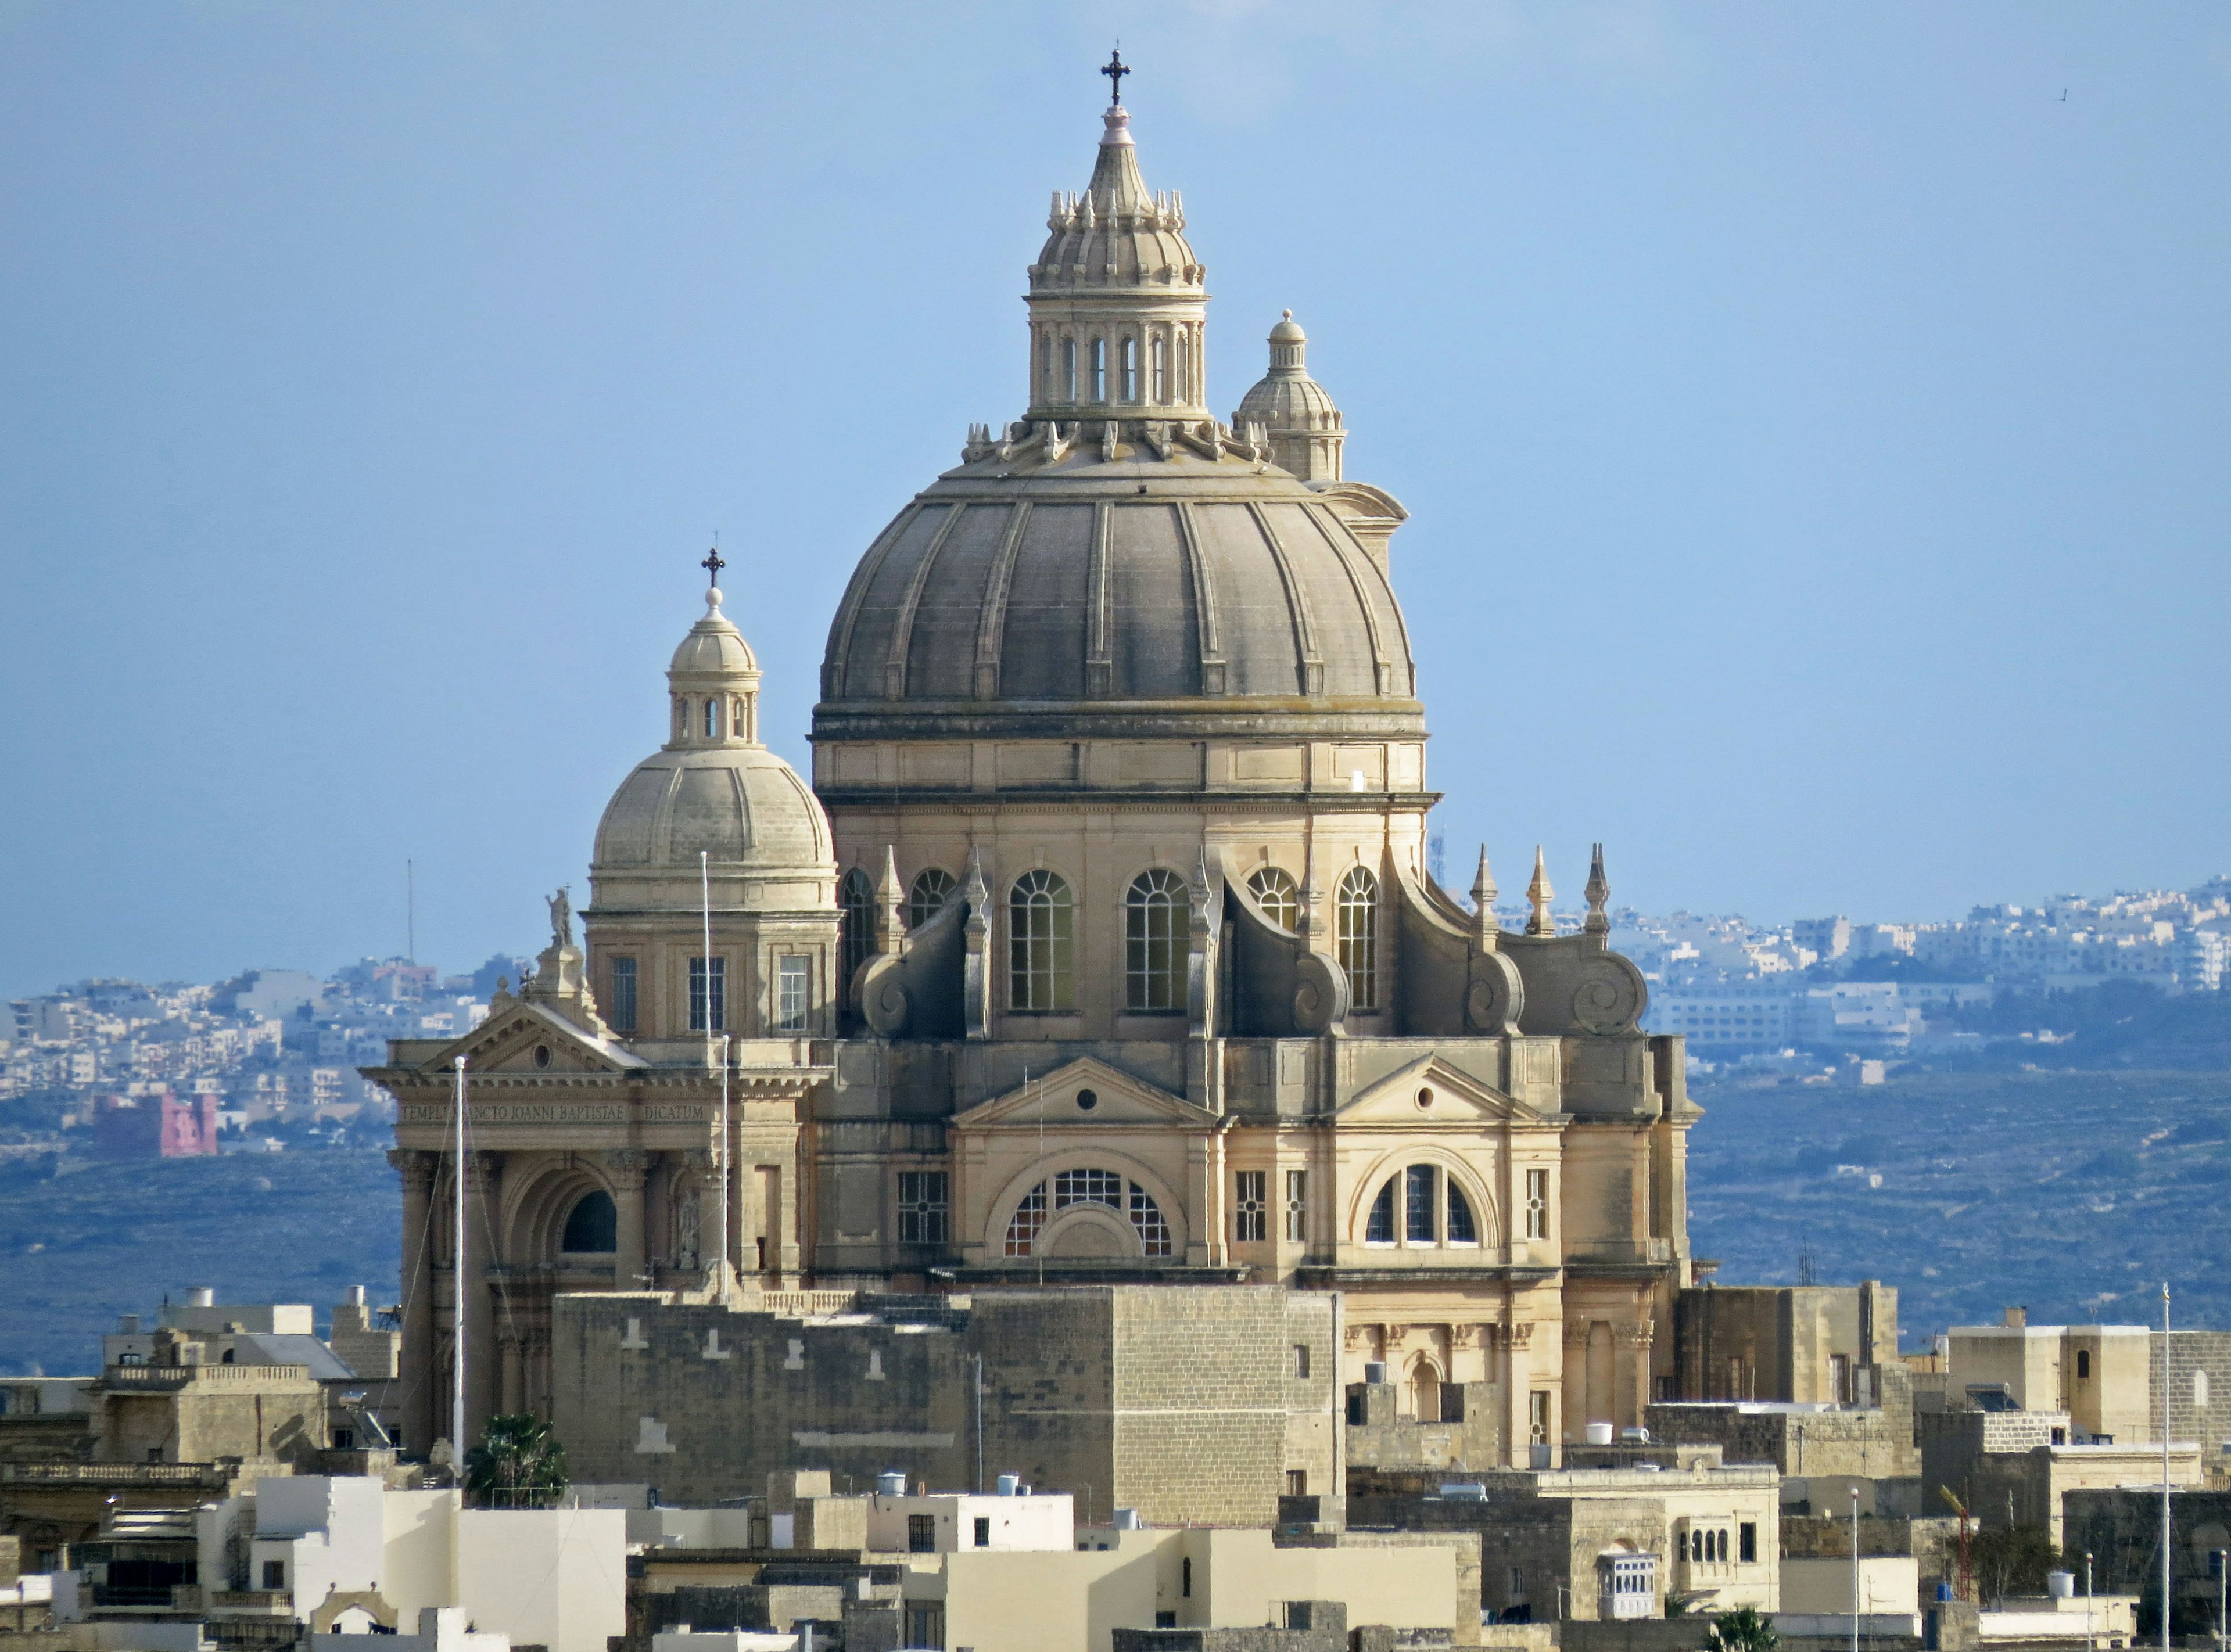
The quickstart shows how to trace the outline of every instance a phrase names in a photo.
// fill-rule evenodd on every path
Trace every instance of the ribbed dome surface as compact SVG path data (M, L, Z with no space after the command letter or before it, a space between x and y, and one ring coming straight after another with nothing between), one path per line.
M1109 463L1095 444L1017 476L996 456L950 473L901 513L861 563L833 624L824 662L821 716L897 701L975 702L953 710L989 713L988 701L1039 710L1048 702L1284 700L1413 701L1414 674L1406 629L1386 574L1322 497L1284 472L1239 459L1120 457Z
M1330 428L1339 423L1338 410L1328 390L1307 375L1275 373L1256 383L1243 398L1234 416L1234 427L1242 429L1251 422L1274 430Z
M758 671L757 662L752 649L735 627L716 610L696 623L674 652L669 668L671 673L686 674Z
M822 807L803 779L781 758L762 746L731 745L661 751L638 765L617 791L598 826L592 858L596 871L674 868L696 873L701 851L708 852L715 867L780 869L825 867L833 858L831 834Z

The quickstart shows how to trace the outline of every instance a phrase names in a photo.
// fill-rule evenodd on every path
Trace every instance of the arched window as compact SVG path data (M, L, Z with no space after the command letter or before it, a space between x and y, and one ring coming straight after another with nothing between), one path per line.
M1051 333L1039 335L1038 352L1038 383L1039 401L1052 400L1055 382L1054 367L1054 343Z
M677 696L674 701L675 719L675 735L676 739L686 738L690 729L690 707L688 698Z
M1441 1421L1440 1377L1438 1370L1430 1359L1421 1355L1417 1359L1413 1369L1411 1382L1412 1410L1418 1423L1438 1423Z
M1396 1191L1396 1180L1391 1178L1381 1189L1368 1213L1365 1238L1368 1244L1392 1245L1394 1242L1394 1204Z
M1190 372L1190 354L1187 332L1181 329L1174 339L1174 356L1175 363L1174 379L1178 393L1175 400L1191 404L1196 398L1193 396Z
M1005 1256L1029 1257L1050 1216L1077 1204L1098 1204L1127 1217L1139 1239L1144 1255L1164 1258L1174 1254L1170 1229L1154 1198L1141 1186L1107 1170L1089 1168L1064 1171L1032 1188L1018 1204L1002 1245Z
M1369 871L1359 865L1349 868L1338 886L1335 918L1335 957L1348 979L1351 1009L1368 1011L1378 1007L1378 975L1376 949L1377 882Z
M1164 404L1169 402L1167 366L1168 351L1167 339L1158 335L1152 342L1150 353L1152 399L1156 404Z
M1120 345L1121 400L1128 403L1138 401L1138 347L1135 337L1126 335Z
M750 720L751 697L740 695L732 702L731 733L734 738L747 739L752 736Z
M720 707L717 699L708 697L703 703L703 732L706 739L717 739L720 734Z
M572 1207L565 1224L560 1248L566 1253L610 1254L617 1250L618 1225L616 1207L611 1194L602 1190L594 1190L580 1197Z
M1154 868L1135 878L1127 894L1125 915L1127 1008L1135 1011L1165 1011L1186 1008L1188 901L1184 883L1174 872Z
M944 907L957 886L954 875L932 866L918 872L910 887L906 911L909 929L918 928Z
M874 941L875 906L873 887L865 871L857 867L848 871L841 882L839 897L842 913L841 991L849 1003L853 976L872 951Z
M1097 403L1106 400L1107 368L1106 339L1096 338L1090 344L1090 400Z
M1073 958L1074 948L1073 900L1065 881L1041 868L1025 874L1012 887L1009 904L1010 1009L1019 1011L1067 1011L1075 1008Z
M1478 1224L1469 1199L1457 1182L1436 1165L1419 1164L1408 1166L1383 1184L1368 1213L1364 1238L1368 1245L1394 1245L1399 1230L1406 1245L1414 1247L1478 1245Z
M1064 400L1073 403L1077 398L1077 345L1074 338L1064 339L1062 345Z
M1249 887L1266 915L1289 932L1295 932L1299 913L1298 889L1292 877L1279 868L1266 866L1260 868L1249 877Z

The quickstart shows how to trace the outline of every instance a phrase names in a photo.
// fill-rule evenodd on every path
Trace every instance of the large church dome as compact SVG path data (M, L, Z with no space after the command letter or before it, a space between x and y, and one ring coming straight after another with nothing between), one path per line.
M1004 428L974 427L961 460L900 511L860 562L831 624L814 725L817 743L1260 733L1415 739L1423 732L1409 640L1388 577L1381 512L1360 521L1356 492L1281 468L1278 432L1235 432L1207 414L1203 271L1185 236L1182 201L1144 188L1125 110L1109 108L1091 184L1083 195L1055 195L1045 248L1030 269L1031 395L1025 417ZM1317 417L1337 429L1329 397Z

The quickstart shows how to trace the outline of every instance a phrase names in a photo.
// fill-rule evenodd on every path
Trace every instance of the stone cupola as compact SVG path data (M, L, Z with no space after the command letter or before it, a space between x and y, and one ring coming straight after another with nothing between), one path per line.
M1031 422L1195 421L1206 420L1205 271L1185 237L1183 202L1178 193L1152 194L1142 182L1127 111L1118 104L1109 107L1092 178L1084 193L1055 192L1044 248L1030 269L1031 386L1027 419Z
M1326 483L1342 481L1342 452L1346 435L1342 415L1328 392L1305 371L1306 335L1288 309L1269 334L1270 367L1266 376L1248 390L1232 418L1232 429L1245 439L1251 439L1251 428L1260 427L1272 461L1306 483Z
M734 624L721 612L722 592L715 586L706 592L707 614L697 621L673 655L668 672L671 702L671 749L759 745L758 707L760 673L753 651Z

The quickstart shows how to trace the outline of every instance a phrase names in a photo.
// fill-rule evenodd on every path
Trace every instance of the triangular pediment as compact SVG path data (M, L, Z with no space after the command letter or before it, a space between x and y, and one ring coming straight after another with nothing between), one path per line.
M953 1120L951 1127L960 1131L1070 1126L1154 1126L1202 1130L1213 1128L1217 1116L1162 1088L1091 1057L1080 1057L966 1110Z
M429 1075L449 1074L458 1055L465 1057L469 1074L514 1073L547 1076L574 1073L622 1073L648 1067L649 1063L618 1042L593 1036L550 1009L527 999L499 1000L479 1026L442 1048L433 1057L419 1064L418 1072Z
M1434 1055L1428 1055L1366 1086L1337 1111L1336 1119L1342 1126L1386 1124L1415 1129L1445 1126L1477 1127L1483 1123L1543 1123L1544 1114Z

